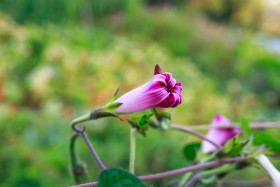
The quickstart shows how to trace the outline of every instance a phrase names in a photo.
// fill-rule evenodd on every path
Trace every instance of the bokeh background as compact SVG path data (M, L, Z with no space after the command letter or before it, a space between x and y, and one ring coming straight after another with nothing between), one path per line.
M35 0L0 0L0 186L68 186L74 184L70 173L69 142L72 132L69 124L72 119L88 112L100 105L110 97L119 85L122 94L146 82L153 74L154 64L159 63L164 71L171 72L176 79L182 83L183 89L182 95L183 101L179 107L170 110L173 123L191 125L207 123L219 112L235 122L242 116L249 121L280 121L280 3L276 0L137 0L132 1L118 0ZM200 141L192 136L177 132L160 132L151 129L145 137L137 136L136 175L142 175L184 167L190 165L184 158L182 149L189 142ZM112 119L103 119L86 124L89 137L106 166L127 168L129 156L129 124ZM78 150L82 160L86 163L89 176L88 182L97 180L99 170L82 141L80 139ZM268 178L262 173L254 168L250 168L230 174L227 179L251 179ZM155 186L163 186L170 178L146 183ZM269 130L276 137L280 136L279 130ZM273 160L279 170L280 162Z

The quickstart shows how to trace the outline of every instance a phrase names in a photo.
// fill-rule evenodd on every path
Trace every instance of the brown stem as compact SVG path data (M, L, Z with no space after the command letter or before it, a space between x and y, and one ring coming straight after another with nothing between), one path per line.
M82 137L90 152L93 157L101 170L105 170L106 168L96 152L91 144L89 140L86 131L85 133L85 129L83 130L76 126L78 124L74 124L73 126L72 124L72 129L76 132Z
M184 126L176 125L171 125L171 128L174 129L180 130L194 135L200 138L205 140L206 141L207 141L213 145L218 149L220 148L220 146L216 144L216 143L209 139L205 136L202 134L192 130Z
M166 172L165 172L149 175L137 177L141 180L144 181L154 180L169 177L178 175L193 171L195 171L207 168L219 166L228 163L232 163L242 161L246 159L245 157L236 157L238 158L233 158L225 160L214 161L206 163L200 164L195 165L184 168L179 169ZM97 182L93 182L91 183L84 184L73 186L74 187L95 187L99 184Z
M205 130L215 128L231 128L238 127L241 125L238 123L231 123L231 125L227 125L227 126L220 124L222 125L217 125L213 126L210 124L192 125L185 125L185 127L186 127L193 130ZM253 122L249 124L252 129L256 129L273 128L280 128L280 122Z

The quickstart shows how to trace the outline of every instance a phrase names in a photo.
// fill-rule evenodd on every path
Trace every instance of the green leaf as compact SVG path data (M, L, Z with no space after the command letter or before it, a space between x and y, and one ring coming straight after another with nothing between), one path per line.
M145 186L142 182L142 181L132 174L122 169L116 168L113 168L109 169L102 171L99 177L98 186L99 187L133 187L145 187Z
M137 119L137 123L141 130L149 121L149 118L154 114L147 114L149 115L146 114Z
M240 136L238 135L233 138L227 141L223 147L223 151L224 153L228 153L231 152L234 147L237 143L239 139Z
M264 132L258 132L254 134L253 144L258 145L264 145L269 148L271 148L272 151L279 152L280 154L280 140L275 137L272 136Z
M197 153L200 147L200 143L191 143L187 145L186 145L183 150L183 153L186 159L191 162L195 160L196 156Z
M226 142L226 143L223 148L223 151L226 155L235 156L241 153L242 153L243 149L243 147L249 143L249 140L243 141L238 141L240 136L238 134L236 137Z
M227 154L228 153L233 149L235 142L234 138L226 142L224 146L223 147L223 152Z
M250 137L251 133L251 130L249 124L246 119L242 117L240 120L241 128L242 132L244 133L246 137Z

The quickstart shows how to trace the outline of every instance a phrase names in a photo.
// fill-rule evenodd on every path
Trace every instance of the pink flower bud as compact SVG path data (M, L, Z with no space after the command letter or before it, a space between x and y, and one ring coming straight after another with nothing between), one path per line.
M113 102L116 103L123 103L115 109L115 112L120 113L131 113L158 107L160 108L177 107L181 102L181 89L182 91L181 83L175 80L170 73L159 73L160 71L158 70L156 75L153 76L148 82L141 86L128 92L120 97Z
M218 145L221 146L229 140L233 138L240 133L240 129L236 128L228 128L224 129L220 128L221 129L213 129L209 130L207 135L206 136L207 138L211 140ZM228 119L221 115L217 115L212 119L211 124L213 126L227 126L231 125L231 123ZM206 141L203 141L202 144L202 150L204 153L216 151L217 148L213 145Z

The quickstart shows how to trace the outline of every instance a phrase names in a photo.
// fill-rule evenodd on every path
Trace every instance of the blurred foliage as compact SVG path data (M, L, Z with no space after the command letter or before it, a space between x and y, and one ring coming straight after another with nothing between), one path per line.
M0 136L0 186L66 186L74 184L70 174L69 141L72 133L68 123L75 117L83 114L102 104L111 97L117 87L121 86L120 92L124 93L144 83L152 76L154 64L159 63L164 71L171 72L176 79L183 84L183 102L177 109L171 109L173 123L191 124L208 123L212 117L218 113L224 114L234 121L238 120L240 115L245 116L248 121L279 119L280 96L280 57L266 50L257 44L255 32L250 31L258 20L254 16L245 29L230 25L243 19L244 7L238 3L224 4L220 1L208 0L204 3L220 3L224 5L203 5L207 10L196 11L202 5L200 1L162 1L152 2L113 0L99 1L79 0L62 1L24 0L13 1L1 0L0 5L0 87L0 128L2 132ZM145 137L137 136L136 175L142 175L182 167L191 164L184 159L183 146L190 142L196 142L196 138L177 132L168 132L164 133L150 130ZM129 124L110 119L87 123L87 130L93 144L106 165L127 168L128 164ZM99 172L84 144L80 140L79 149L83 162L87 163L90 182L96 180ZM260 173L249 172L244 171L244 178L261 176ZM168 179L147 183L159 186L165 184ZM221 24L208 20L216 17L225 18ZM229 13L225 6L242 7ZM270 130L270 135L279 136L279 132ZM145 3L151 6L145 9ZM182 8L175 8L183 4ZM251 9L255 6L247 5ZM158 4L165 5L159 8Z

